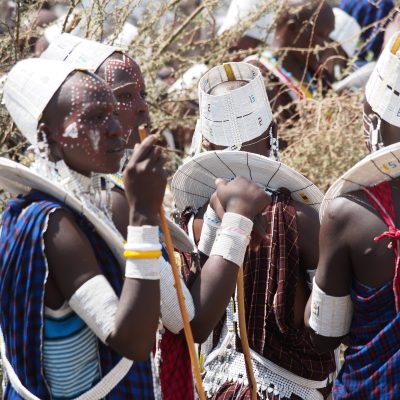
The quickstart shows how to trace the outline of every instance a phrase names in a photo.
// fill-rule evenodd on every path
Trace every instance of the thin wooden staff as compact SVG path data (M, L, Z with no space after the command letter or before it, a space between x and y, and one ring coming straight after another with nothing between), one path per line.
M257 400L257 386L256 381L254 376L253 367L247 333L245 316L244 297L243 269L241 265L237 278L237 299L238 305L239 325L239 329L243 352L245 360L246 369L248 381L251 388L251 400ZM231 63L224 63L223 66L229 81L235 81L236 79Z
M245 360L246 370L247 376L251 390L251 400L257 400L257 386L254 374L253 367L250 350L247 333L246 324L245 314L244 299L244 287L243 266L241 266L237 278L237 299L238 305L239 327L240 337L242 345L242 348Z
M170 266L171 264L174 279L175 287L177 294L179 305L184 327L184 332L189 351L198 394L200 400L204 400L206 399L202 384L198 359L196 354L194 341L190 324L185 304L178 268L175 261L174 250L168 225L164 209L162 205L161 205L159 213L168 255ZM139 126L139 133L141 142L148 134L145 126Z

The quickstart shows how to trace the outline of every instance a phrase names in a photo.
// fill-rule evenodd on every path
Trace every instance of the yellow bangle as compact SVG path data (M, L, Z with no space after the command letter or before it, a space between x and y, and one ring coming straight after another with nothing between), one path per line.
M124 257L127 258L146 259L159 258L163 255L162 254L161 250L149 251L137 251L125 250L124 253Z

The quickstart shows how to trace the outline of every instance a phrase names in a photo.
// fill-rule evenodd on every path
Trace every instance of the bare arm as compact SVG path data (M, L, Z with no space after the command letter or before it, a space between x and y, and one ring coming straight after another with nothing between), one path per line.
M347 212L348 200L341 198L333 200L326 211L324 218L321 224L320 239L320 257L316 274L315 280L320 289L330 296L340 297L349 295L351 286L352 270L348 244L348 239L346 235L346 227L351 223L350 216ZM328 350L337 348L342 341L342 337L326 337L318 335L310 328L311 337L315 346L323 350ZM305 313L305 323L309 328L309 320L311 313L309 300Z
M102 274L97 259L89 241L77 225L73 217L68 211L60 210L51 215L45 237L45 251L49 266L51 279L55 282L64 299L69 300L76 291L87 281L97 275ZM127 358L138 360L147 359L154 343L159 314L159 281L125 279L115 319L115 329L106 340L112 348Z

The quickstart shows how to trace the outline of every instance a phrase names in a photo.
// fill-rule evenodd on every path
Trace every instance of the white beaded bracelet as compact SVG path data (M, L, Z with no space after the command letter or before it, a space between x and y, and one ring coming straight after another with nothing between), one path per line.
M218 228L221 226L221 221L218 216L209 204L206 211L203 217L203 225L201 234L200 239L198 245L198 250L204 254L208 256L210 255L215 239Z
M221 256L225 259L232 262L240 267L243 262L246 250L250 240L250 236L253 226L253 222L249 219L239 214L228 212L226 212L222 220L221 227L219 228L211 251L210 256L217 255Z
M127 242L124 247L125 250L132 251L159 251L162 247L159 241L159 230L158 226L150 226L147 225L143 226L128 226ZM126 262L125 273L126 278L153 280L160 280L160 258L128 258Z

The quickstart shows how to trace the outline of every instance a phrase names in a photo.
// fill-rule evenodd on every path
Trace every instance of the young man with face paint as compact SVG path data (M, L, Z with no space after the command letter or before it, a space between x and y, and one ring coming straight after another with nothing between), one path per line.
M160 278L162 294L161 311L164 325L177 333L183 328L177 305L169 264L163 259L158 234L158 212L164 193L166 178L163 169L164 159L152 135L136 146L124 172L125 192L130 211L124 226L127 236L124 255L126 259L124 282L118 262L122 255L117 252L124 239L111 220L111 192L103 193L99 178L118 169L124 149L121 126L115 115L116 101L110 89L100 78L85 72L77 72L72 64L37 59L21 61L10 71L4 91L6 106L20 130L35 147L37 156L32 171L25 171L32 189L41 176L47 179L50 193L56 193L58 200L42 192L33 191L18 200L12 200L6 208L1 236L2 256L0 267L0 282L1 324L5 346L2 354L11 383L7 388L6 398L31 398L29 393L43 399L53 397L73 398L89 391L87 399L118 399L122 398L149 399L156 397L150 362L130 364L129 359L143 360L147 358L153 345L160 311ZM184 294L195 337L209 333L225 309L236 278L238 260L230 261L218 256L209 258L201 277L192 288L192 297L186 288ZM251 230L253 214L261 211L270 198L253 183L242 181L218 185L219 196L231 218L230 224L244 224ZM190 372L190 383L181 380L181 398L193 398ZM11 181L0 178L2 185L13 187ZM8 162L2 161L0 168L6 168ZM245 190L238 194L238 185ZM13 235L18 232L18 241Z
M344 362L334 386L334 399L395 399L400 397L400 390L398 373L400 364L399 337L400 328L399 277L399 229L400 185L399 181L400 171L399 159L400 145L399 93L400 89L400 32L396 32L392 37L379 59L366 87L366 99L364 107L364 126L366 142L371 154L342 176L328 191L323 202L320 241L320 257L311 295L305 314L305 323L309 325L313 343L321 349L334 349L346 338L347 349L344 356Z
M313 348L303 323L304 310L308 293L307 280L311 281L318 259L318 236L319 228L318 213L306 202L294 201L286 188L274 194L271 202L255 220L255 230L243 264L247 326L250 347L254 355L253 364L258 372L256 377L259 398L284 398L321 399L329 394L335 365L333 352L319 352ZM228 63L209 70L198 83L200 116L193 141L193 152L219 150L215 157L222 158L232 150L239 150L264 156L264 169L250 171L250 176L263 175L267 182L277 178L276 166L269 166L267 157L278 160L278 141L276 128L260 71L249 63ZM231 354L229 349L241 347L236 341L227 342L231 324L228 308L222 330L218 328L212 341L213 348L205 359L205 386L211 399L250 399L249 386L241 380L246 374L246 369L238 361L242 355L241 351ZM212 195L210 200L217 214L205 204L197 210L183 205L182 223L196 239L203 262L212 251L213 244L223 211ZM231 169L233 175L237 174L238 165L232 166L226 161L218 169L206 163L200 163L200 153L193 158L193 181L185 188L183 181L189 172L190 159L176 173L171 185L176 202L182 197L190 198L189 193L201 197L207 195L194 190L197 181L207 172L212 175ZM243 158L243 170L248 177L250 165L255 165L255 160ZM201 181L203 192L209 183ZM279 221L279 228L274 227L274 221Z
M122 239L112 223L108 198L102 195L98 174L107 174L117 170L125 147L120 124L115 115L117 106L112 92L104 82L93 74L78 71L72 64L37 59L20 61L10 72L4 90L5 104L19 129L35 147L37 155L33 169L37 175L56 183L68 193L58 199L34 190L24 197L10 201L5 210L1 235L2 251L0 279L1 325L5 349L2 354L10 381L5 393L5 399L29 398L33 395L43 399L52 397L73 398L89 391L89 398L131 398L153 398L153 386L150 361L132 365L131 359L147 360L154 343L159 314L159 282L160 258L145 260L127 259L124 281L117 259L105 242L108 235ZM153 225L164 194L165 178L163 169L164 159L153 145L155 141L151 136L134 153L126 172L127 193L135 192L142 179L158 181L142 197L145 208L141 208L137 197L128 196L131 209L127 246L136 238L135 243L159 249L158 228L144 225ZM108 227L108 234L102 237L83 215L67 206L64 200L73 195L80 202L83 210L89 210ZM141 375L151 372L146 379ZM149 264L143 269L144 261Z
M80 38L71 34L63 33L53 40L50 45L41 56L41 58L50 59L75 63L84 67L100 76L112 89L117 100L117 105L119 117L123 132L123 137L126 142L126 149L132 149L135 143L140 143L138 131L138 126L149 123L149 118L148 107L145 99L146 95L145 83L139 66L134 60L119 49L115 47Z

